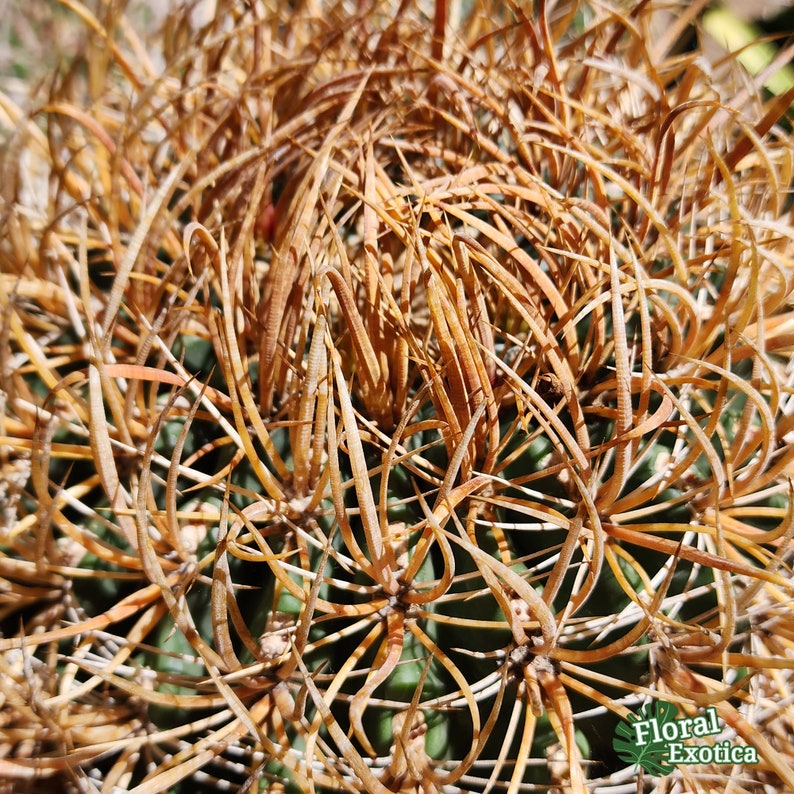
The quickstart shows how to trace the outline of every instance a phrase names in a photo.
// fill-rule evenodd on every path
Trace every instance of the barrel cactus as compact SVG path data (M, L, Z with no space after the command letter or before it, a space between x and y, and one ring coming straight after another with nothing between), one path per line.
M786 119L793 91L769 94L730 57L707 59L697 39L697 7L651 2L368 2L220 3L213 16L174 10L150 42L110 3L96 11L62 0L85 29L85 49L46 83L28 113L2 95L2 430L2 778L6 790L320 792L648 791L699 792L793 790L791 508L794 244L790 194L794 152ZM757 748L759 763L679 765L660 777L621 756L612 737L640 708L664 702L691 718L714 706L723 740Z

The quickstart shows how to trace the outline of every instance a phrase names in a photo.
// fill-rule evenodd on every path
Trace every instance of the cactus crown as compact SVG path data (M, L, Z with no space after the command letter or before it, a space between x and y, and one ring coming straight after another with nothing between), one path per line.
M184 781L253 790L407 792L618 788L635 774L610 748L615 725L650 698L668 700L689 716L715 703L728 730L761 750L756 782L793 785L790 740L761 738L760 723L786 725L781 691L791 667L790 501L792 228L786 191L792 177L792 144L781 123L792 93L766 99L729 60L711 68L698 50L677 49L693 21L687 10L672 18L661 4L443 2L297 3L287 12L259 2L219 12L205 24L183 11L168 18L158 41L161 68L149 61L132 28L76 6L90 33L86 81L75 63L30 118L3 97L8 142L3 157L2 323L3 465L9 473L0 571L5 583L3 665L12 687L4 708L17 735L36 729L35 751L18 743L6 762L20 780L57 776L80 791L100 771L107 790L164 791ZM681 768L672 775L680 790L709 790Z

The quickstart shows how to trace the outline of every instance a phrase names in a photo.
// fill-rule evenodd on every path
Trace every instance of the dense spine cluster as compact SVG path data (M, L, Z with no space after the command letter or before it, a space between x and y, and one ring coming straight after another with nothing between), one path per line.
M156 45L163 69L150 65L131 27L80 14L107 54L107 70L81 93L75 67L28 118L0 95L4 136L0 255L0 452L5 474L0 550L4 743L0 745L0 776L34 788L47 778L74 790L157 792L180 786L256 791L444 792L621 790L637 776L611 749L615 727L642 704L663 698L692 720L709 707L723 728L704 764L672 772L669 791L708 792L731 774L730 740L756 748L759 764L742 768L743 792L794 786L790 696L794 633L791 608L792 326L794 231L789 197L794 151L784 120L793 92L767 99L731 60L711 72L700 50L676 49L693 21L658 4L375 2L227 4L200 30L181 11L168 18Z

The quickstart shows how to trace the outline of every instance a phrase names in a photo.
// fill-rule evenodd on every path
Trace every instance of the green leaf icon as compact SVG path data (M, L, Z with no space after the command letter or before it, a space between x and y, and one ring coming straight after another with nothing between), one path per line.
M628 722L623 721L618 725L612 746L621 760L640 766L649 773L660 775L671 773L675 769L668 761L668 743L662 736L662 727L665 723L675 720L678 713L675 705L666 701L655 701L654 703L643 706L638 713L630 716Z

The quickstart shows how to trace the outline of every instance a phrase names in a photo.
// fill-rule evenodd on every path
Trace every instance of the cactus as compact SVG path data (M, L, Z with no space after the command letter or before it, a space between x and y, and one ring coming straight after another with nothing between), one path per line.
M689 36L697 11L655 3L370 2L225 4L208 20L176 10L146 47L125 18L64 1L86 27L87 55L46 85L50 96L27 114L3 94L2 306L2 662L4 689L0 776L11 790L321 792L641 791L657 779L615 755L615 728L643 706L665 701L690 718L713 705L728 739L758 748L759 764L742 767L734 782L748 792L794 787L790 684L794 660L790 572L792 436L792 145L786 118L793 91L768 98L730 56L712 65ZM724 788L737 770L714 763L671 771L664 791L705 792Z

